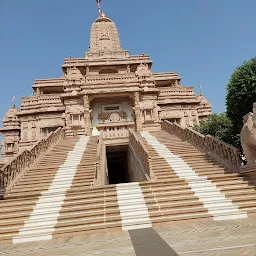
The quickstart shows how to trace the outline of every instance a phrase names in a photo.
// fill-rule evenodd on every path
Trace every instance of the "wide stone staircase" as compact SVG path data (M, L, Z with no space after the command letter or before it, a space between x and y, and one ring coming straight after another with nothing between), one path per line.
M162 131L156 132L143 132L137 135L150 152L152 168L157 180L94 187L93 183L96 169L98 137L84 137L66 138L51 149L34 167L27 171L18 183L0 204L0 242L13 243L20 243L30 241L47 240L57 237L76 235L91 232L121 229L125 230L150 227L155 223L184 220L213 218L217 220L241 218L245 218L256 212L256 192L241 177L227 169L209 156L199 151L187 143L180 141L177 137Z
M82 194L84 190L88 190L92 185L95 173L96 156L98 137L81 137L79 138L68 138L58 144L40 160L37 165L26 172L19 182L5 198L6 199L0 202L0 240L6 240L13 239L13 242L19 242L35 240L42 240L51 238L56 225L60 216L64 216L67 211L66 206L70 200L69 196L69 192Z
M152 156L152 168L156 177L164 182L172 182L169 186L164 185L165 190L171 192L177 189L177 195L181 196L185 192L190 192L194 195L189 197L185 200L178 200L177 202L181 211L188 209L192 218L192 211L194 208L194 214L203 213L206 209L206 214L211 216L216 220L246 218L248 214L256 212L256 195L254 187L248 185L248 182L237 174L226 168L209 156L201 152L186 142L182 142L179 138L162 130L158 132L141 132L141 138Z

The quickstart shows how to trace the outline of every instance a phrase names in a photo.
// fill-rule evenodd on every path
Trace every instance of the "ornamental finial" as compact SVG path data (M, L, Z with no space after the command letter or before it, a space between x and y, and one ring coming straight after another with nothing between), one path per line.
M103 16L102 15L101 4L100 6L101 0L96 0L98 7L99 17Z
M200 95L203 95L203 90L201 85L199 83L198 86L200 91Z
M14 108L16 107L15 102L16 97L14 95L12 98L13 109Z

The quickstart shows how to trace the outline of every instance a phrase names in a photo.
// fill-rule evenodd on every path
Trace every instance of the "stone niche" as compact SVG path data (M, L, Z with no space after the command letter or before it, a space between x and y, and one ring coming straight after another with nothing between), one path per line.
M141 113L140 117L143 127L143 129L152 130L156 130L160 129L159 108L157 104L157 93L158 92L153 89L145 89L141 97L141 100L139 104Z
M65 113L63 115L66 125L66 129L70 130L74 130L81 129L85 127L84 110L84 104L82 98L71 98L69 99L65 99L64 103L66 107Z
M92 134L94 135L98 135L99 133L99 128L111 125L115 125L118 126L121 124L127 124L134 123L134 119L133 108L130 101L126 100L128 101L123 100L118 102L113 103L107 102L99 103L101 102L96 102L92 104L91 118L92 122Z
M19 137L19 133L18 133L14 131L9 131L5 136L2 143L2 154L4 159L7 160L12 157L13 157L13 155L18 153L19 149L18 147Z

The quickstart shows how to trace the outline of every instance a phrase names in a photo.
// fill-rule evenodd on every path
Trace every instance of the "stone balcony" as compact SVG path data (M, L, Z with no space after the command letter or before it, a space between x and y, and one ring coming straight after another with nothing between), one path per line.
M163 97L166 98L166 96L178 96L176 95L183 96L193 95L194 97L194 94L193 87L175 87L171 88L161 89L159 96L159 98Z
M22 103L21 110L27 110L37 108L40 106L40 108L57 107L63 107L63 105L60 98L60 95L42 95L38 96L34 96L22 98Z
M99 131L103 133L103 138L106 142L106 144L114 144L117 142L127 142L128 144L129 138L129 131L130 129L134 131L135 129L135 123L133 122L123 122L119 123L103 123L98 125L97 128Z
M86 84L98 84L112 83L127 82L131 82L135 80L135 76L134 73L129 73L125 74L121 74L99 75L92 75L88 76L86 80Z

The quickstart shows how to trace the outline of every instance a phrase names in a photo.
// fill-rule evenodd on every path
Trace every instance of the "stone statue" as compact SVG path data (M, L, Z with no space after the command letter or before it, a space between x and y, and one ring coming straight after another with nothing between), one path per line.
M254 103L253 108L253 113L251 112L249 113L243 117L244 125L241 131L241 144L245 155L247 159L247 163L250 164L252 164L256 162L256 103Z

